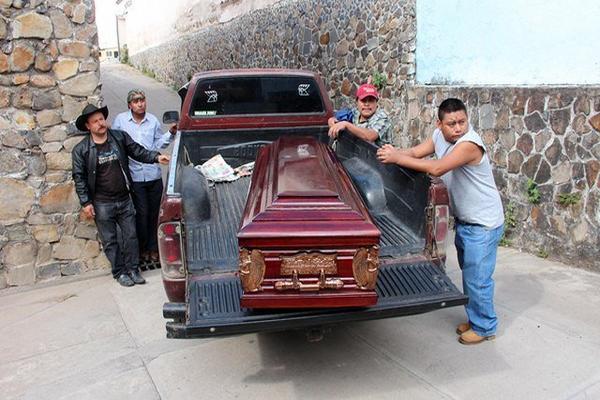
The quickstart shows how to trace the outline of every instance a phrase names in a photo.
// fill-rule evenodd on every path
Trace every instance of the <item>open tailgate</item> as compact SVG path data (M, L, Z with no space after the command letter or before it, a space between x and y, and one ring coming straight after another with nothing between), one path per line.
M244 309L240 307L241 287L238 277L232 275L193 279L188 282L188 303L164 303L163 314L165 318L175 320L166 324L168 338L195 338L258 332L306 328L346 322L378 319L423 313L439 309L467 304L468 298L459 291L440 267L428 261L408 264L404 263L381 265L376 288L379 297L377 305L367 308L284 310L258 310Z

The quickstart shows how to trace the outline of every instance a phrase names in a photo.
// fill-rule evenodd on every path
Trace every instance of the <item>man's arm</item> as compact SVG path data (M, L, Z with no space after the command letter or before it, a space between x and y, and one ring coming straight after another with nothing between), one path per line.
M172 125L167 132L163 132L161 125L156 119L155 121L153 131L153 143L152 150L157 150L166 148L171 142L173 138L177 131L177 124Z
M348 122L345 122L345 129L355 136L367 141L371 142L375 142L379 137L379 135L377 131L373 129L360 127Z
M154 163L167 164L169 160L169 157L165 155L161 155L159 152L155 151L148 150L136 142L124 131L124 138L127 155L137 161L144 163Z
M329 120L329 124L330 128L328 133L330 137L335 138L338 136L340 131L345 130L351 134L364 140L371 142L375 142L379 139L384 143L389 143L391 140L390 134L391 128L391 124L387 115L384 111L378 110L371 118L370 127L366 128L360 127L351 122L345 121L338 122L333 118ZM332 119L336 122L332 124Z
M472 142L462 142L454 147L450 153L440 159L425 159L416 156L423 154L427 150L427 146L420 147L416 146L410 149L410 152L405 152L383 148L378 151L378 156L379 160L385 163L395 163L401 166L418 171L427 173L434 176L441 176L447 172L467 164L475 163L480 161L483 154L483 150L479 146Z
M87 183L87 169L86 160L84 160L78 149L74 148L72 151L72 175L76 192L79 198L83 210L87 218L95 218L95 213L91 198L90 199Z
M427 140L415 146L408 149L404 149L396 148L389 144L384 144L378 151L377 153L379 160L385 163L388 162L393 162L396 153L406 155L411 157L420 159L432 155L435 151L434 144L432 138L428 138Z

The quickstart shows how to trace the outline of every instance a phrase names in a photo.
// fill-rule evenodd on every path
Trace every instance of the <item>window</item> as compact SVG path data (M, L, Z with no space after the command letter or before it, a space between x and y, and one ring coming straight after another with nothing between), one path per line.
M304 77L272 77L234 77L209 79L198 82L190 113L191 117L205 117L225 115L287 114L318 113L324 112L324 106L320 94L319 88L313 79Z

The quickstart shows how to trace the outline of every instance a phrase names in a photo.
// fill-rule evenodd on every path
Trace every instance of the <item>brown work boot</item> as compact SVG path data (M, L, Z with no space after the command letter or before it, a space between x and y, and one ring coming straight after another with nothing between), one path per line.
M468 345L473 345L481 343L485 341L494 340L496 335L485 336L481 336L476 333L471 329L470 329L465 332L461 334L458 340L461 344Z
M468 323L462 323L458 325L456 329L456 333L459 335L461 335L470 329L471 329L470 323L466 322Z

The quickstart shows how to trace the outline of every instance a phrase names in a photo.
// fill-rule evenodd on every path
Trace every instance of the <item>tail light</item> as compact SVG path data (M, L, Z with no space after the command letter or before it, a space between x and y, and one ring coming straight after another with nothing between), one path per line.
M167 278L176 279L185 278L185 273L182 237L181 223L177 222L162 223L158 228L158 240L160 259L162 272Z
M434 220L434 224L433 228L435 245L437 249L437 253L441 258L445 257L446 253L447 240L448 236L449 213L449 209L448 205L436 205L435 208Z

